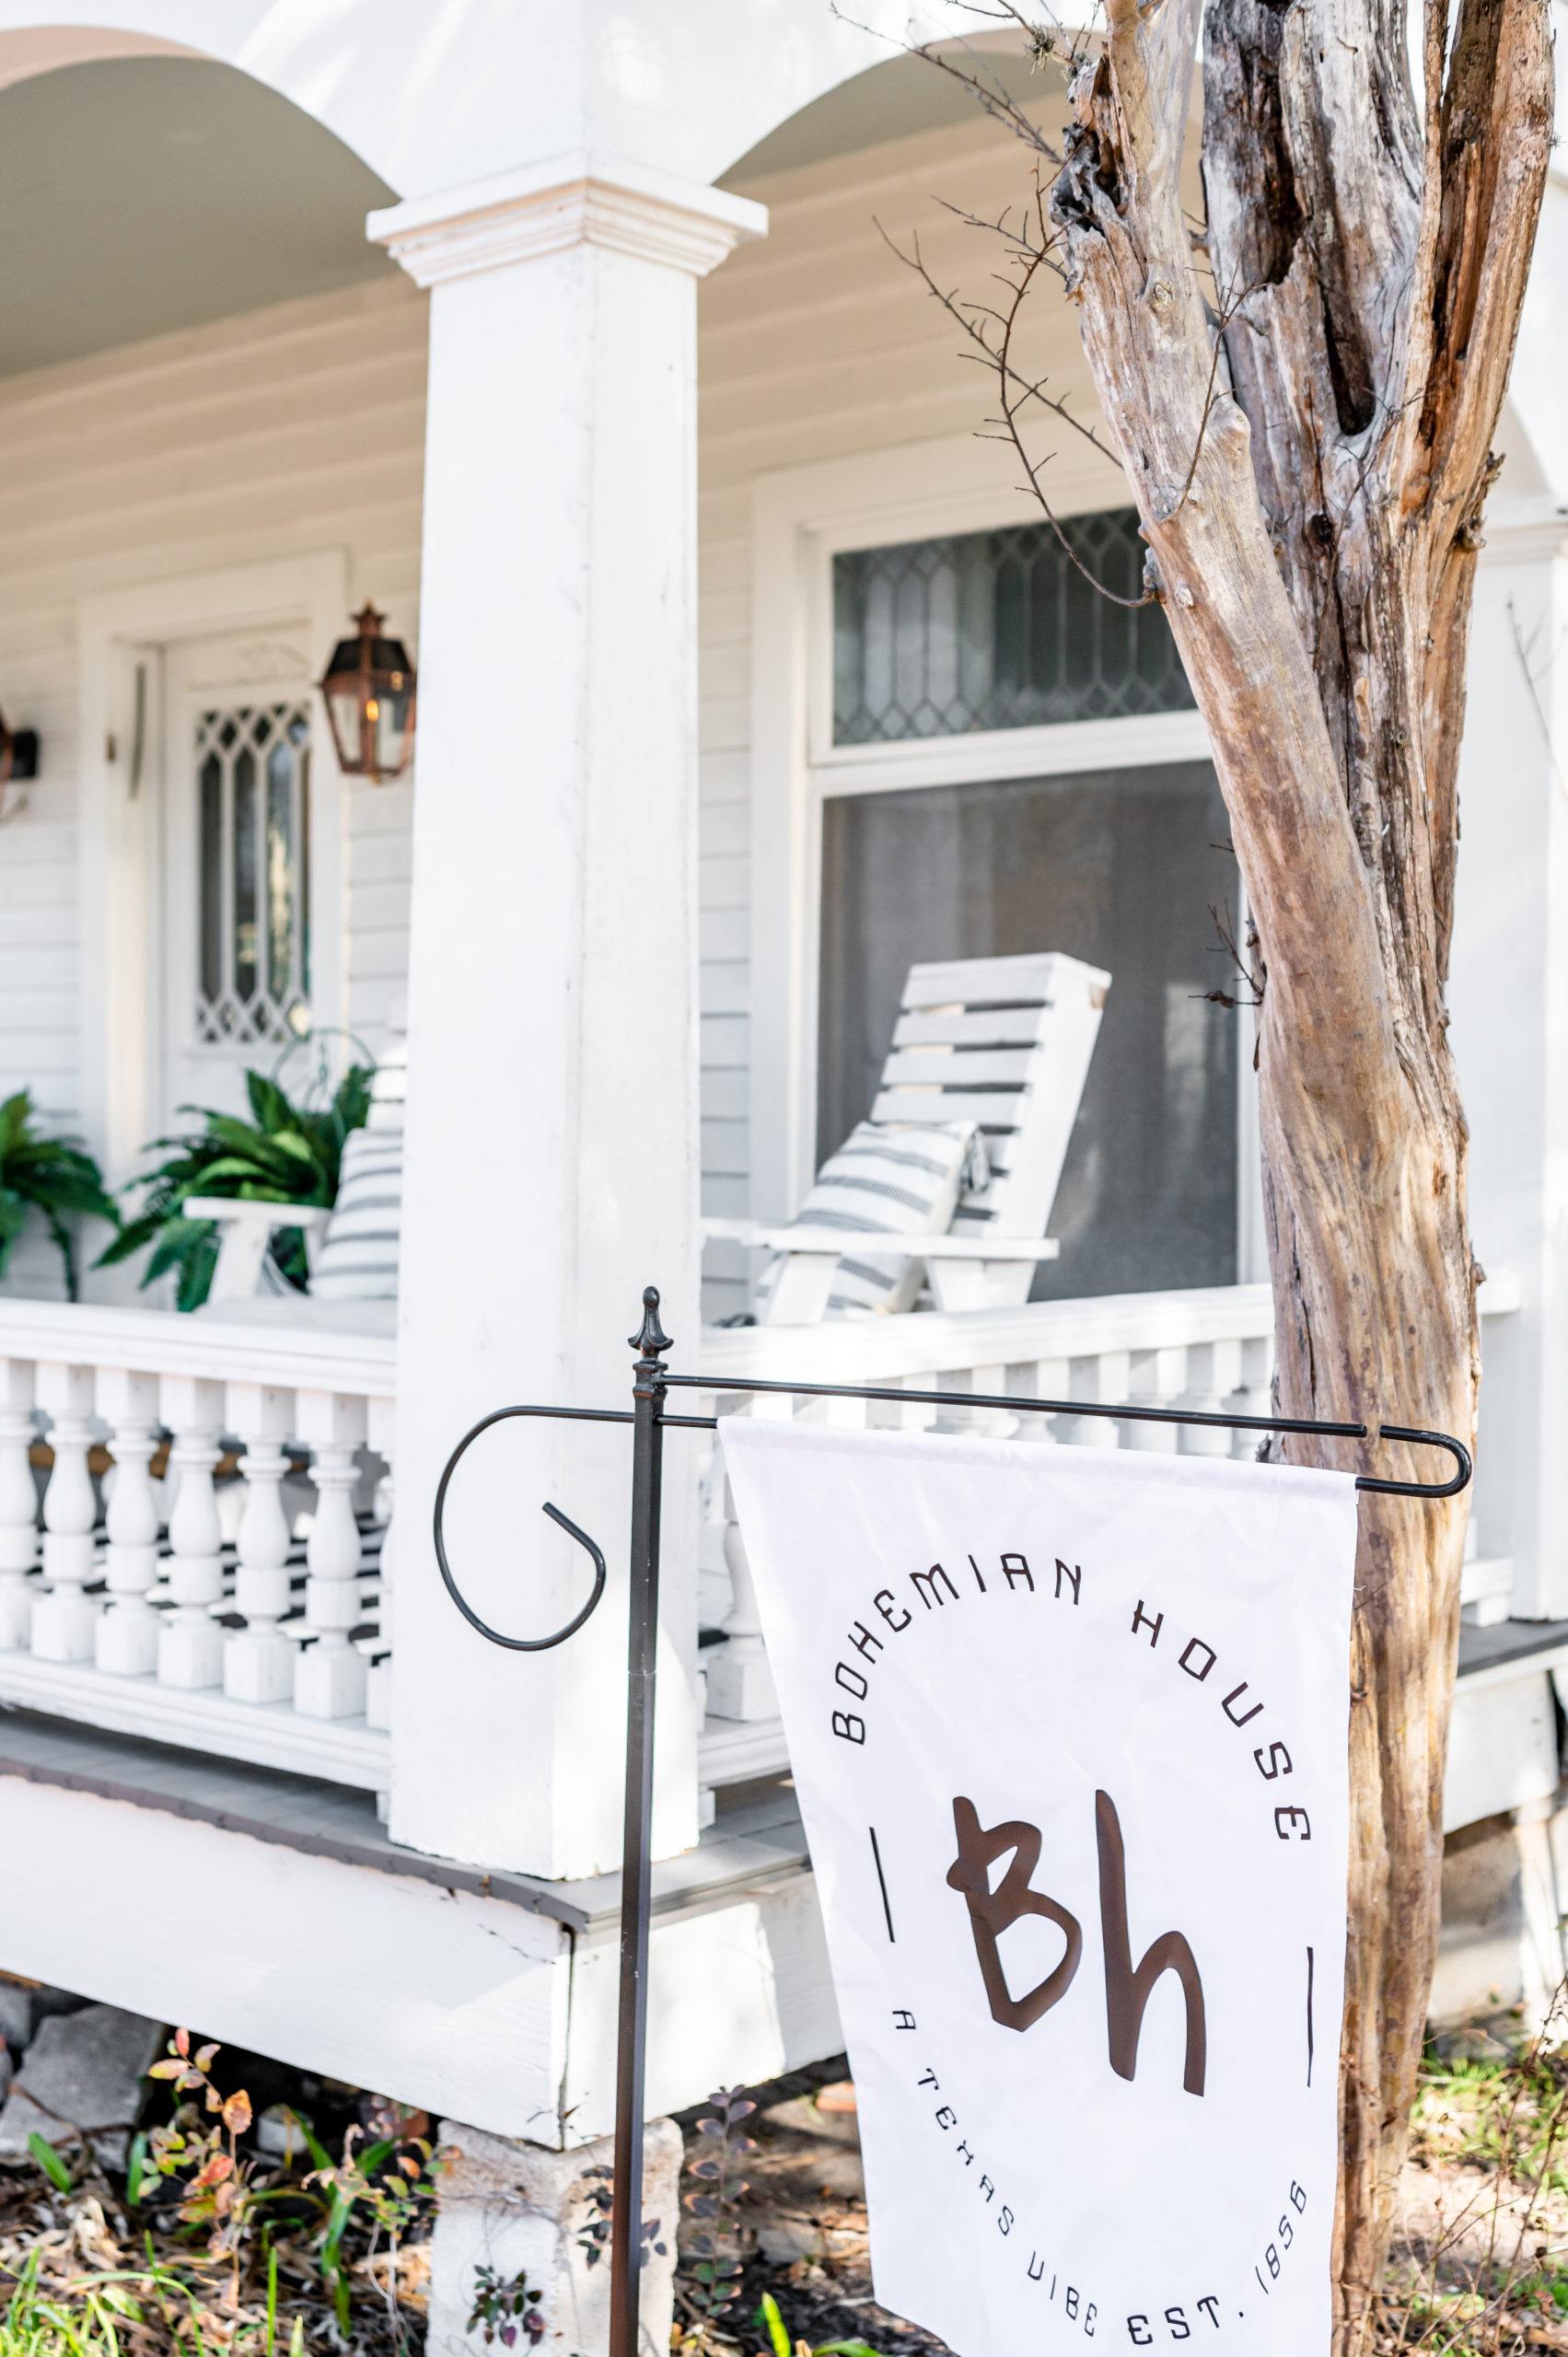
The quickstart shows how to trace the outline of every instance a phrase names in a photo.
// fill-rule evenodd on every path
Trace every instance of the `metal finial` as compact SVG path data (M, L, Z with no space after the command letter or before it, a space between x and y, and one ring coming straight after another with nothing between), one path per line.
M645 1357L656 1356L672 1347L671 1339L664 1333L658 1316L660 1296L657 1288L650 1284L644 1289L643 1298L645 1314L641 1329L637 1334L628 1339L629 1346Z

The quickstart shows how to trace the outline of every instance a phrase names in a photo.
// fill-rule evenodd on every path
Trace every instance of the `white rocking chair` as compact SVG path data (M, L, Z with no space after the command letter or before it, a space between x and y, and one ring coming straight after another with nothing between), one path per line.
M1020 1306L1028 1300L1036 1263L1058 1256L1059 1242L1044 1237L1079 1107L1111 977L1058 952L925 964L912 968L870 1122L879 1129L973 1122L982 1134L991 1176L984 1185L961 1190L945 1232L899 1236L811 1227L809 1209L788 1227L715 1218L703 1222L705 1236L771 1248L784 1256L763 1312L767 1324L813 1324L824 1316L839 1265L849 1248L884 1261L924 1261L936 1306L951 1311Z

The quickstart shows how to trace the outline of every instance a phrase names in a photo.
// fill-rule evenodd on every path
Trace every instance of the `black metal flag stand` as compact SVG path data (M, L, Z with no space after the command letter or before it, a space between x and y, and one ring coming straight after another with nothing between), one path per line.
M678 1375L665 1368L662 1355L673 1346L659 1324L657 1289L645 1288L643 1322L629 1346L636 1353L631 1410L524 1405L500 1408L474 1425L454 1450L442 1473L434 1508L435 1549L442 1579L463 1617L489 1642L516 1652L545 1651L563 1643L584 1625L599 1603L608 1579L604 1556L593 1539L552 1503L542 1510L584 1548L596 1567L593 1592L578 1613L551 1636L531 1639L507 1636L489 1627L464 1599L452 1574L444 1542L444 1510L452 1477L468 1449L491 1425L517 1417L629 1423L633 1427L627 1724L611 2259L610 2357L637 2357L651 1862L650 1852L663 1433L668 1429L716 1429L717 1417L668 1414L663 1402L670 1388L782 1393L1038 1414L1064 1414L1233 1430L1368 1438L1365 1424L905 1388ZM1458 1469L1446 1483L1422 1483L1357 1477L1358 1491L1441 1499L1461 1492L1472 1478L1470 1453L1458 1438L1434 1432L1380 1423L1378 1438L1446 1450Z

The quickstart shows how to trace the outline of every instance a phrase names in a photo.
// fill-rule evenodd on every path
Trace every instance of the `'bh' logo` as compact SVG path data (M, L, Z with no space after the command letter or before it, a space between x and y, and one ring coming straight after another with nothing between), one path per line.
M973 1802L959 1796L953 1803L958 1853L946 1879L966 1898L977 1956L993 2018L1001 2026L1025 2032L1065 1996L1078 1970L1083 1943L1080 1921L1054 1899L1030 1887L1042 1843L1040 1829L1019 1819L982 1829ZM1126 1899L1124 1847L1116 1807L1107 1792L1096 1791L1095 1803L1109 2061L1120 2077L1133 2080L1143 2018L1155 1984L1165 1971L1175 1971L1182 1987L1187 2014L1183 2088L1201 2097L1204 2091L1206 2048L1204 2003L1201 1978L1189 1943L1179 1932L1168 1931L1153 1943L1135 1969L1132 1964ZM1062 1961L1034 1989L1016 2000L1010 1995L997 1947L998 1936L1026 1914L1041 1915L1061 1928L1067 1943ZM1010 1851L1013 1859L994 1893L990 1888L989 1868Z

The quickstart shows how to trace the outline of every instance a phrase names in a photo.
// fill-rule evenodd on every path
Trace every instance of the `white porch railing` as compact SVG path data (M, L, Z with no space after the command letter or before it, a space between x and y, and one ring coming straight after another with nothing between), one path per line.
M389 1683L394 1345L390 1340L246 1327L157 1312L0 1301L0 1701L149 1738L376 1791L389 1785Z
M390 1515L395 1347L390 1339L0 1299L0 1701L124 1733L375 1791L390 1786ZM1259 1285L1041 1304L998 1311L918 1314L816 1327L704 1330L699 1368L720 1411L915 1429L969 1430L1055 1444L1246 1455L1249 1435L1061 1416L735 1392L726 1382L753 1376L1267 1413L1272 1353L1269 1288ZM787 1759L751 1585L715 1446L704 1489L698 1614L706 1630L707 1714L699 1743L699 1781L708 1789L781 1771ZM1513 1566L1482 1560L1466 1565L1467 1618L1506 1618ZM1494 1279L1482 1295L1483 1316L1517 1307L1516 1290Z
M703 1329L701 1367L713 1385L703 1411L883 1428L977 1432L1034 1442L1237 1457L1255 1454L1257 1435L1090 1418L936 1409L924 1404L813 1399L804 1395L726 1393L725 1377L855 1383L1267 1415L1273 1356L1272 1295L1266 1283L1222 1288L1098 1297L956 1315L923 1313L816 1326ZM722 1471L722 1444L716 1444L703 1495L703 1593L710 1613L722 1608L723 1644L707 1649L707 1716L699 1747L700 1779L710 1788L782 1769L787 1762L753 1589ZM1461 1592L1470 1618L1505 1619L1513 1565L1471 1559ZM1504 1278L1489 1283L1481 1298L1483 1317L1517 1308L1517 1290Z

